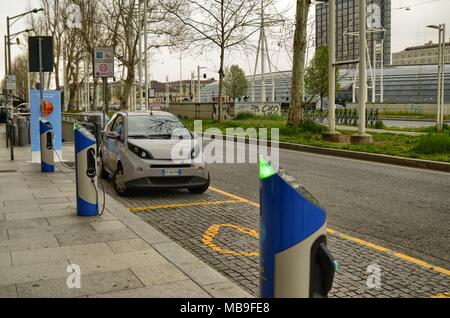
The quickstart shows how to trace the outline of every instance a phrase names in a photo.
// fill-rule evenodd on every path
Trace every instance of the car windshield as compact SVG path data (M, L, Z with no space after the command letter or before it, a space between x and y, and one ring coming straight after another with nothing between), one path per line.
M180 138L191 138L191 135L189 131L176 117L170 116L130 116L128 120L128 138L162 138L169 139L173 136Z

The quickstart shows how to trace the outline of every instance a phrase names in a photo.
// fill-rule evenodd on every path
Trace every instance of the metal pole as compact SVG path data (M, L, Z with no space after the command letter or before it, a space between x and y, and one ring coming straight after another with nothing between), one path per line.
M42 62L43 64L42 57L42 38L40 37L38 38L39 46L39 67L40 85L40 107L42 108L43 104L43 100L44 78L44 74L42 70L43 68Z
M384 41L382 38L381 43L381 50L380 48L381 54L381 59L380 76L380 103L384 103Z
M139 49L138 56L138 67L139 87L139 109L142 110L143 108L143 97L142 76L142 4L140 0L138 2L138 17L139 15L138 24L138 45ZM147 91L145 95L147 99L148 98L147 94L149 93Z
M107 90L107 80L109 80L105 77L102 78L103 84L103 97L104 101L103 114L103 125L102 130L104 130L106 126L106 113L108 105Z
M335 67L335 56L336 28L336 11L335 0L329 0L328 4L329 8L329 30L328 34L329 58L328 78L329 82L328 84L329 88L328 95L328 113L329 131L334 134L335 130Z
M180 87L179 91L180 95L180 104L183 100L183 96L182 91L183 93L182 84L182 51L180 51Z
M264 103L266 102L266 92L265 73L265 50L264 29L264 5L262 0L261 2L261 102Z
M440 25L439 27L439 31L438 50L438 57L437 61L438 69L438 86L437 107L437 120L436 124L438 132L439 131L441 131L440 120L441 100L441 79L442 81L441 72L441 66L442 68L441 59L441 49L442 33L442 29Z
M15 130L14 125L14 114L13 95L8 92L10 91L6 89L5 92L6 92L7 100L11 103L10 112L10 122L11 120L10 132L9 137L10 135L10 158L13 162L14 158L14 134ZM12 75L11 62L11 56L10 35L10 22L9 24L10 19L11 18L7 17L7 54L7 59L8 63L7 67L8 75ZM5 86L6 84L6 77L5 79Z
M199 103L201 102L200 89L200 66L198 66L198 76L197 91L197 102Z
M147 28L148 22L147 18L148 12L148 0L144 0L144 48L145 52L144 56L144 60L145 84L146 99L145 100L145 109L148 110L149 108L149 100L148 95L149 87L149 83L148 76L149 78L148 69L148 55L147 48L148 50L147 39Z
M367 93L367 58L365 50L366 44L366 33L367 9L366 11L367 4L366 0L359 0L359 65L359 118L359 124L358 135L365 135L365 116Z
M444 129L444 115L445 95L445 22L442 26L442 47L441 52L442 50L441 57L441 77L442 75L441 84L441 119L440 121L441 129Z

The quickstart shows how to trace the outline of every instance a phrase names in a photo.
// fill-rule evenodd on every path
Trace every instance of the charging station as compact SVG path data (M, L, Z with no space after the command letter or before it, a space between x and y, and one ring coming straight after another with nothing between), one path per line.
M96 164L97 160L96 149L97 149L95 137L85 128L74 123L75 160L76 162L76 182L77 204L77 214L80 216L94 216L98 215L98 198L97 181Z
M50 122L43 118L39 118L40 139L40 143L41 165L41 171L46 173L50 172L54 172L55 168L54 161L54 137L53 128Z
M260 162L260 294L261 298L326 298L332 286L337 263L327 248L326 227L326 213L315 198L294 179L285 173L282 169L276 171L261 157Z

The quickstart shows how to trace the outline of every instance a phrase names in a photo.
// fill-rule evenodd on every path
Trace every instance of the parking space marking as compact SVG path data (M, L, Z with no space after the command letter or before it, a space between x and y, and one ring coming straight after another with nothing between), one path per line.
M450 292L446 292L446 293L439 294L431 296L431 298L450 298Z
M167 209L177 208L181 207L198 206L217 205L222 204L243 203L247 203L245 201L239 200L234 200L212 201L199 202L183 203L176 204L162 205L158 205L139 207L130 207L128 208L130 212L142 212L150 210Z
M221 254L225 254L238 256L251 257L258 257L260 252L256 251L244 252L232 250L224 249L220 247L214 243L214 239L217 235L222 227L227 227L235 230L238 232L246 234L251 236L259 240L259 232L255 229L240 226L232 224L214 224L207 229L203 235L202 240L203 244L215 251Z
M441 267L435 266L419 259L406 255L402 253L393 251L389 249L373 243L351 236L337 231L327 227L327 233L338 236L341 238L357 243L357 244L369 247L377 251L389 254L396 257L425 268L438 272L447 276L450 276L450 270ZM251 205L259 208L261 206L257 203L249 200L227 192L223 190L214 187L210 187L211 190L229 197L231 197Z
M250 201L250 200L243 198L225 191L212 186L210 186L209 189L215 192L231 198L233 198L237 200L240 200L240 202L248 204L259 208L260 206L258 203Z

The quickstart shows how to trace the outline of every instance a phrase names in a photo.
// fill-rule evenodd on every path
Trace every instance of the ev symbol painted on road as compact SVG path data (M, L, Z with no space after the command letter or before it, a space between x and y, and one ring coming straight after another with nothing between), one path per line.
M225 227L230 228L240 233L246 234L251 236L259 240L259 232L255 229L239 226L231 224L214 224L207 229L203 235L202 241L204 245L221 254L222 254L251 257L252 256L256 257L260 255L258 251L238 251L226 249L220 247L214 243L214 239L218 234L221 228Z

